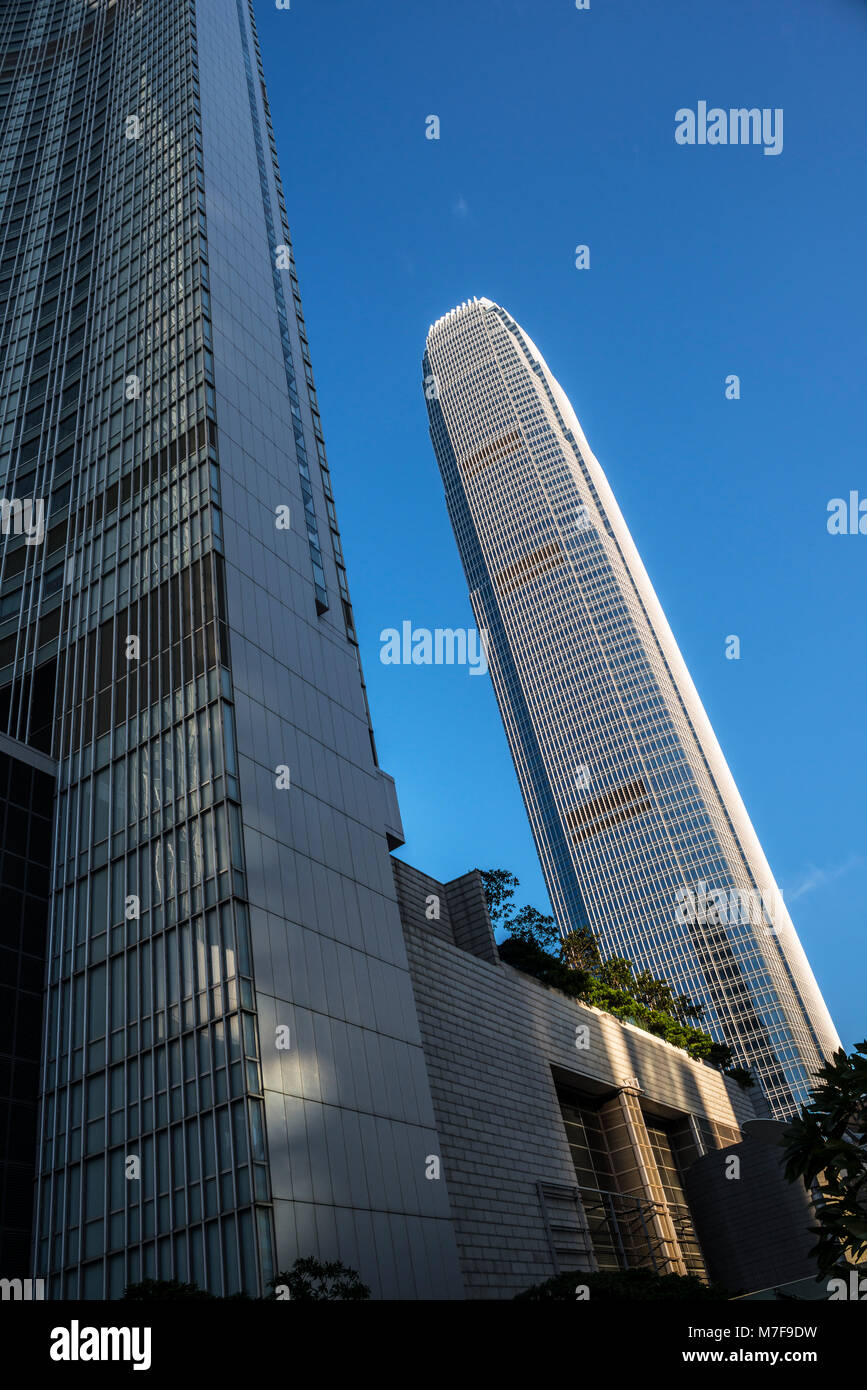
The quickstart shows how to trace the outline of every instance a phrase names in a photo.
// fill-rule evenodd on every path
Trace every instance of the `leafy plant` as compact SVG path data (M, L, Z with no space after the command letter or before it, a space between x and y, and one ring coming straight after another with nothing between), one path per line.
M583 998L590 986L592 977L586 972L571 968L531 941L510 937L498 945L498 950L501 960L515 968L533 976L545 984L575 998Z
M490 919L495 929L507 927L514 913L514 889L519 886L519 880L509 872L504 870L478 870L482 879Z
M201 1289L194 1283L187 1283L175 1280L148 1279L127 1285L123 1295L123 1301L173 1301L178 1299L213 1300L219 1297L206 1290ZM235 1300L247 1300L251 1297L245 1292L239 1292L226 1297Z
M370 1289L362 1283L357 1272L338 1261L321 1262L311 1257L297 1259L290 1270L279 1272L271 1282L272 1293L266 1296L268 1300L283 1298L302 1301L321 1300L337 1301L366 1300L370 1298ZM146 1301L186 1299L213 1300L220 1297L193 1284L172 1280L146 1279L126 1287L122 1298L127 1301ZM243 1292L227 1296L232 1300L249 1300L250 1295Z
M705 1010L703 1005L693 1002L687 994L674 995L670 1011L681 1022L698 1022L703 1019Z
M639 1268L620 1271L590 1273L579 1271L562 1274L530 1288L515 1296L519 1300L545 1300L552 1299L575 1302L579 1296L577 1290L587 1288L590 1303L608 1303L628 1301L687 1300L719 1301L729 1299L733 1296L718 1284L704 1284L697 1277L672 1274L659 1275L650 1270Z
M855 1265L867 1252L867 1041L856 1044L851 1055L840 1049L819 1070L808 1101L788 1124L782 1142L785 1155L785 1176L791 1181L802 1179L811 1195L818 1225L810 1229L820 1237L811 1254L816 1257L821 1277L827 1275L845 1260Z
M733 1056L730 1046L713 1041L710 1035L692 1025L703 1016L702 1005L693 1004L686 995L675 996L667 982L656 978L645 969L635 976L632 962L624 957L611 957L603 962L594 934L585 926L561 938L554 919L527 905L516 910L513 897L520 881L506 870L480 870L493 926L510 934L498 946L501 960L570 996L598 1007L684 1049L688 1054L725 1070L744 1086L754 1084L751 1075L742 1068L732 1068Z
M735 1065L725 1066L725 1073L734 1080L744 1089L752 1089L756 1084L756 1080L752 1072L747 1068Z
M554 917L540 913L535 907L525 905L518 909L514 903L514 889L519 886L519 880L506 870L480 870L490 917L493 927L507 931L511 937L537 945L544 949L552 949L559 945L561 938Z
M362 1283L357 1272L338 1261L322 1262L310 1257L297 1259L290 1270L277 1273L271 1283L273 1291L270 1298L286 1297L285 1289L290 1299L296 1301L329 1300L334 1301L366 1300L370 1298L370 1289Z
M690 1055L719 1067L731 1066L732 1050L727 1045L717 1043L706 1033L676 1019L663 1011L650 1009L631 994L607 984L585 971L571 968L533 942L514 938L508 938L499 945L499 955L504 962L575 999L595 1006L626 1022L630 1022L685 1050Z
M674 996L671 988L668 983L653 976L647 970L643 970L634 978L631 991L638 1000L650 1008L674 1015Z
M597 940L588 927L581 927L566 935L562 941L560 952L563 962L571 968L595 974L601 968L602 962Z
M603 961L597 973L597 977L600 983L613 989L625 992L633 993L637 982L634 977L632 962L624 957L614 956Z

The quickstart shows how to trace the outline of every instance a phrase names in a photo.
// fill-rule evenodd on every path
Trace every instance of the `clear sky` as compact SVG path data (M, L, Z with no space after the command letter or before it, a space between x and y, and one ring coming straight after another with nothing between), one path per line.
M428 434L419 364L429 323L474 294L502 303L531 336L566 391L620 503L748 808L846 1046L867 1035L867 947L865 535L829 536L827 503L854 490L867 500L865 300L867 4L862 0L595 0L582 12L569 0L291 0L291 10L256 0L256 14L380 760L397 781L407 842L400 856L444 881L475 866L509 868L521 878L521 900L549 905L489 678L459 668L383 666L378 635L386 626L467 627L474 621ZM677 145L675 111L707 106L783 108L783 148ZM741 399L725 400L727 375L740 376ZM590 269L575 269L576 245L590 246ZM425 139L426 117L440 117L441 139ZM726 637L740 637L740 660L725 659Z

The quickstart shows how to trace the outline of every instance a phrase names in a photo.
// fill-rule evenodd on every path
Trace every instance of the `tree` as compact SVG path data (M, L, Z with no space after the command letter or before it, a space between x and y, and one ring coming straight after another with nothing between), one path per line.
M726 1071L734 1064L734 1056L730 1045L711 1040L709 1047L704 1055L705 1061Z
M667 982L651 975L649 971L643 969L634 979L630 992L641 1002L653 1010L674 1014L674 998L670 987Z
M595 936L585 925L562 937L554 918L528 905L515 909L514 896L520 880L506 870L479 870L493 927L508 934L497 947L502 960L553 988L602 1008L624 1021L630 1021L722 1069L732 1066L732 1049L692 1026L691 1020L703 1017L703 1006L692 1003L686 995L675 996L667 981L656 978L646 969L633 976L633 963L625 957L612 957L603 962Z
M309 1257L297 1259L290 1270L277 1273L271 1283L274 1291L270 1297L276 1299L287 1297L294 1301L353 1301L370 1299L370 1289L362 1283L357 1272L338 1261L324 1262Z
M626 958L613 956L604 961L601 967L597 972L597 978L605 985L631 993L634 983L632 962Z
M791 1181L802 1179L812 1198L818 1225L810 1229L820 1237L811 1254L817 1258L820 1275L826 1275L844 1260L856 1263L867 1251L867 1040L856 1045L850 1055L841 1049L818 1070L816 1083L811 1089L811 1098L788 1124L782 1142L785 1155L785 1176Z
M547 951L559 950L562 939L554 917L540 913L535 907L526 905L519 909L509 924L510 934L517 939L534 942Z
M756 1086L756 1080L750 1069L737 1065L729 1065L724 1068L725 1074L734 1080L744 1089L750 1089Z
M519 880L506 870L479 870L483 883L489 914L494 928L506 930L512 938L539 945L545 951L559 946L561 938L554 917L540 913L535 907L526 905L516 910L514 903L514 891L519 885Z
M588 973L597 973L602 963L597 940L588 927L581 927L563 937L560 949L560 953L563 963L574 969L582 970Z
M574 998L585 998L593 978L586 972L569 966L534 941L510 936L498 946L498 953L503 962L537 979L548 987L555 988Z
M514 911L514 889L519 886L519 880L506 870L478 870L482 879L489 915L494 928L506 928Z
M705 1010L703 1005L693 1002L687 994L678 994L673 997L671 1011L680 1022L699 1022L704 1018Z

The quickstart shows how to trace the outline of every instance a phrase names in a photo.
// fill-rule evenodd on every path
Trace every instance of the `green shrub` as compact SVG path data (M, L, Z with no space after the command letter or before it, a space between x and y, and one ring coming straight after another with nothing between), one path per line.
M815 1074L808 1099L789 1123L783 1135L785 1174L790 1183L802 1180L811 1197L818 1224L809 1229L820 1238L810 1254L817 1259L820 1275L843 1274L854 1265L860 1271L867 1256L867 1039L855 1045L849 1054L841 1048Z
M725 1074L735 1080L743 1089L750 1089L756 1085L756 1081L751 1071L747 1068L739 1066L729 1066L725 1068Z
M719 1285L702 1283L696 1276L659 1275L648 1269L630 1269L621 1271L589 1273L578 1271L562 1274L530 1288L515 1296L519 1300L537 1300L550 1299L575 1302L578 1298L577 1290L587 1288L590 1303L606 1302L674 1300L687 1301L721 1301L730 1299L733 1295Z
M324 1263L308 1257L297 1259L291 1270L278 1272L270 1283L274 1291L269 1297L275 1299L288 1297L293 1301L311 1301L315 1300L342 1301L365 1300L370 1299L370 1289L362 1283L357 1272L338 1261Z
M504 962L575 999L594 1006L625 1022L629 1022L683 1049L692 1057L722 1068L732 1065L732 1051L727 1045L717 1043L706 1033L658 1009L651 1009L625 990L613 987L585 971L572 968L548 953L543 947L523 937L509 937L498 946L499 955Z
M268 1300L288 1298L294 1301L326 1300L333 1301L366 1300L370 1298L370 1289L362 1283L357 1272L339 1262L324 1262L309 1257L297 1259L290 1270L279 1272L271 1282L272 1292L266 1296ZM127 1301L148 1301L185 1299L212 1300L220 1297L200 1288L196 1284L170 1280L146 1279L138 1283L127 1285L122 1298ZM250 1300L250 1295L243 1292L227 1296L229 1300Z
M158 1301L182 1299L211 1300L216 1296L200 1288L194 1283L186 1283L175 1280L158 1280L149 1278L137 1283L126 1285L123 1296L123 1301Z

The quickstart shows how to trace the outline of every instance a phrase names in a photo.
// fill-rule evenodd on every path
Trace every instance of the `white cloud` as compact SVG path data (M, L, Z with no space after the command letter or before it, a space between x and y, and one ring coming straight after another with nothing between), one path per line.
M842 877L855 868L860 866L863 861L861 855L852 855L845 862L829 868L822 868L811 865L799 884L788 896L788 901L792 902L817 888L824 887Z

